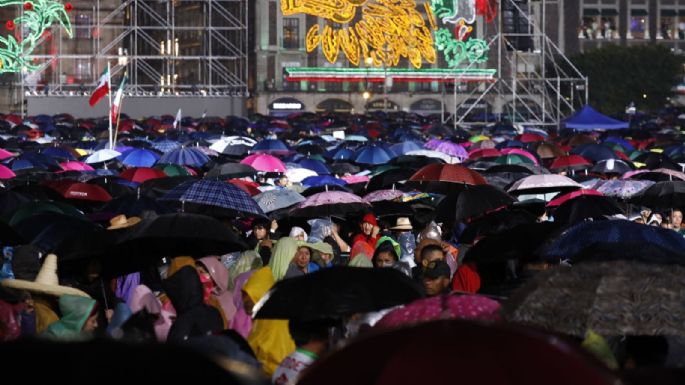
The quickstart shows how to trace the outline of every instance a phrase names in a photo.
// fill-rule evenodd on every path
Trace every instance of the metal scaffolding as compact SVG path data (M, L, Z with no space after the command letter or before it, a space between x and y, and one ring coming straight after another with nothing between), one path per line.
M120 77L126 72L128 77L126 92L131 96L168 97L187 96L210 97L248 97L248 0L73 0L72 20L73 38L69 39L57 26L42 37L39 48L31 58L41 65L37 71L17 76L13 85L21 90L20 96L84 96L91 92L108 61L112 68L113 84L117 85Z
M464 122L466 117L483 101L498 101L501 106L502 115L509 117L512 124L523 124L541 126L558 126L563 119L588 100L588 80L569 60L541 26L548 25L547 6L552 4L559 6L558 0L527 1L515 0L501 0L498 14L495 21L486 25L484 29L484 34L491 52L491 57L487 65L497 69L497 79L492 82L473 85L461 84L457 79L451 90L443 89L443 98L453 93L456 104L455 114L443 110L443 122L451 122L455 127ZM514 31L505 29L505 20L513 15L517 17L518 28Z

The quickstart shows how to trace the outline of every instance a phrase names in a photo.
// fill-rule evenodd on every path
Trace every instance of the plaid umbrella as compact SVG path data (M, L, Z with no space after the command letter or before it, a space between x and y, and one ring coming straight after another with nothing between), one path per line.
M253 197L253 198L265 213L269 213L281 209L289 207L301 202L306 201L304 197L295 191L288 189L275 189L264 192Z
M297 206L291 211L291 215L297 217L324 217L336 215L346 215L350 213L356 213L371 209L371 205L367 202L363 201L359 196L351 193L340 191L325 191L311 196Z
M152 145L153 148L163 153L166 153L178 148L182 145L178 142L170 140L161 140L163 141L154 142Z
M244 191L232 184L214 180L206 179L200 180L191 180L184 182L170 190L162 197L158 200L165 201L175 202L180 205L183 211L209 214L213 216L229 216L252 215L264 216L264 213L254 200Z

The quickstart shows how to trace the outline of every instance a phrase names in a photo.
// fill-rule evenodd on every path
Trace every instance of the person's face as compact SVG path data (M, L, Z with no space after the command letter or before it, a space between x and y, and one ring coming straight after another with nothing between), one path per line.
M427 264L428 263L439 260L444 260L445 256L443 252L437 250L433 250L425 255L424 257L424 261L423 262Z
M373 225L371 223L367 222L363 222L362 225L362 230L365 235L370 235L373 229Z
M83 332L92 332L96 329L98 325L97 320L97 314L94 314L87 319L82 329Z
M294 263L296 264L298 268L303 269L308 265L311 259L311 256L309 248L305 247L300 247L297 252L294 259Z
M448 286L450 282L447 277L439 277L435 279L425 278L424 277L423 282L424 286L427 296L434 296L439 294L443 292Z
M242 291L242 298L243 304L245 311L249 316L250 314L251 316L254 305L254 303L247 293L244 291Z
M257 240L262 240L266 238L267 232L266 228L265 228L261 226L256 226L253 231Z
M674 226L674 227L678 228L682 225L683 216L682 212L678 210L676 210L672 212L671 217L671 222Z
M389 252L385 251L384 252L380 252L377 256L375 261L376 263L376 267L388 267L392 266L395 261L395 260L394 256Z
M304 237L304 233L301 233L297 234L294 238L299 241L303 241L305 240Z
M331 262L333 258L333 254L324 253L320 253L320 256L322 260L323 260L325 264L327 264Z

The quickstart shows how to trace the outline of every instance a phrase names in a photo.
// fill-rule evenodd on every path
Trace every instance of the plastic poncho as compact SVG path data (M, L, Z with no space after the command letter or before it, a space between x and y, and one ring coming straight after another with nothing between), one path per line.
M52 339L66 341L78 341L88 339L93 336L89 333L82 332L83 327L96 306L96 302L94 299L85 297L65 294L59 298L59 306L62 316L60 320L49 325L46 330L42 335Z
M279 281L284 278L288 269L290 263L293 259L298 249L298 242L293 238L285 237L280 239L274 248L273 253L268 265L272 272L275 281Z

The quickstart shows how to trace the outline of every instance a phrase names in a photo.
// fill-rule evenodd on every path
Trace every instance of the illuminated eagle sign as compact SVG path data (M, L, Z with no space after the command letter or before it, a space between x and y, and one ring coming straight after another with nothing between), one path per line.
M434 63L440 51L450 67L456 67L463 63L479 63L487 60L488 45L484 40L469 38L477 15L485 15L487 22L492 20L496 7L493 0L428 0L419 7L415 0L281 0L281 8L283 15L305 14L322 18L324 23L312 25L306 33L306 52L312 52L320 46L324 56L331 63L337 62L342 54L355 67L369 58L374 66L397 67L401 58L406 58L417 70L425 63Z

